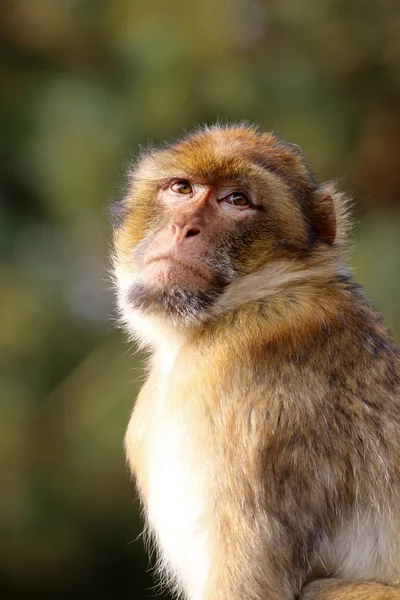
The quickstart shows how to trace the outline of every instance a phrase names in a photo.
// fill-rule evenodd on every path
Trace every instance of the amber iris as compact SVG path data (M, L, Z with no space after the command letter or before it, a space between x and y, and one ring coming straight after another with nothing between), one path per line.
M189 182L184 180L174 182L171 186L171 189L175 192L181 194L187 194L185 195L191 194L193 190L192 186Z
M244 193L240 192L235 192L231 194L226 198L227 201L235 206L246 206L250 204L250 202L248 198Z

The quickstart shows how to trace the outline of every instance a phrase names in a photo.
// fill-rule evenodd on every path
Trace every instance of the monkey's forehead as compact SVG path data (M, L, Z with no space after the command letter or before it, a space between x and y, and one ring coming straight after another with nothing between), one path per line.
M177 176L185 176L206 183L237 180L246 180L249 176L262 175L263 171L275 173L291 185L295 182L309 185L311 178L299 152L292 146L278 139L273 133L258 133L250 128L239 126L226 128L218 127L209 128L197 133L191 134L176 143L162 149L150 150L144 153L137 166L133 171L133 176L139 179L159 179Z

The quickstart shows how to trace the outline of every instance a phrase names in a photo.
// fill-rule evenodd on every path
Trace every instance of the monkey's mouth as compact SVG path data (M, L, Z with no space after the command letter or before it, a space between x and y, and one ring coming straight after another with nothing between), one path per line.
M205 266L196 262L188 261L184 261L174 257L164 255L153 259L147 262L141 272L141 278L143 282L162 287L178 286L190 289L196 289L203 290L209 287L213 279L211 270Z

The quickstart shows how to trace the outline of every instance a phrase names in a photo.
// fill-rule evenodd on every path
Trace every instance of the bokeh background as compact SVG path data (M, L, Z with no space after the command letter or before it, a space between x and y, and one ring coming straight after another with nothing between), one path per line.
M0 456L0 595L2 599L95 597L99 599L140 598L157 594L143 549L138 508L123 458L122 437L141 378L140 358L113 325L112 295L107 273L110 232L107 216L108 200L117 194L126 162L144 144L174 138L201 122L245 119L278 132L304 149L319 180L340 178L355 200L354 250L351 261L357 276L400 342L400 6L397 0L152 0L5 0L1 6L0 41L1 162L0 167Z

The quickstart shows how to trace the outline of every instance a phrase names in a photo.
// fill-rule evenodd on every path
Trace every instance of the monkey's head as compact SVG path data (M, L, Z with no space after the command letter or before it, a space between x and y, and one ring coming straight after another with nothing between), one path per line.
M129 174L126 197L118 204L114 241L114 260L120 307L126 321L130 323L134 315L161 317L181 327L187 327L215 316L241 303L262 298L290 280L311 276L318 266L337 261L344 238L344 199L331 185L317 186L297 149L281 141L274 134L257 132L253 127L239 126L215 126L198 131L167 147L145 151Z

